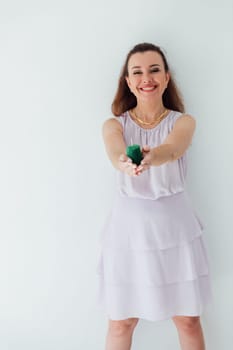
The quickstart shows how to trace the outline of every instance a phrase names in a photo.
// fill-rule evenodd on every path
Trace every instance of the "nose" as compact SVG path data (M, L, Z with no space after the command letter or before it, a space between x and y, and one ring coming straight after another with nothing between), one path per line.
M145 73L143 77L143 82L146 83L151 82L152 81L152 77L149 75L151 74Z

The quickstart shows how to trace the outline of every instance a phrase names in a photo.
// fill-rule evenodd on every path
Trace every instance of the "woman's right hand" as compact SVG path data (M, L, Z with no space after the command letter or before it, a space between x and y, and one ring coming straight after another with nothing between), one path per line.
M135 164L133 164L132 159L130 159L127 155L123 154L121 154L118 161L118 166L119 170L129 175L130 176L138 176L139 174L137 170L137 165Z

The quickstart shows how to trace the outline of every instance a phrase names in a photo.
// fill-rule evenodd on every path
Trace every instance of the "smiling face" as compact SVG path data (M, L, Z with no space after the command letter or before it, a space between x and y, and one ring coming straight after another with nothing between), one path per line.
M167 86L169 79L169 73L165 71L163 60L161 56L158 52L152 51L148 51L144 52L140 52L133 54L130 58L128 62L128 74L125 78L130 89L133 94L134 94L138 101L141 100L145 101L149 99L162 99L163 93Z

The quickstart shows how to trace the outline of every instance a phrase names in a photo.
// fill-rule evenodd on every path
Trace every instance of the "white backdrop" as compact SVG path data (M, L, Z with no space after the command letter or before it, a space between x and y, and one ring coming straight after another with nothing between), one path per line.
M233 119L232 114L233 0L186 1L182 0L86 1L82 3L76 0L1 1L0 7L0 174L0 350L103 350L108 319L96 308L95 299L97 287L96 266L98 257L100 232L111 203L115 184L115 176L103 146L101 131L102 123L110 114L110 106L115 93L120 70L127 53L135 44L145 41L160 45L165 51L185 99L187 112L197 118L197 128L189 156L189 168L187 186L195 207L205 226L205 235L209 250L214 291L214 304L203 314L202 321L208 350L231 349L233 314L232 249L233 143L232 139ZM170 320L156 323L141 320L135 331L133 349L180 349L175 328Z

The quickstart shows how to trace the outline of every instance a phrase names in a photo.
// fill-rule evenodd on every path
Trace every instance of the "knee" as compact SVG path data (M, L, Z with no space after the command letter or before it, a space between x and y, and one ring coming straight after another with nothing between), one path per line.
M130 318L128 319L116 321L112 320L109 320L109 332L114 336L120 336L131 333L134 329L138 321L138 319L136 318Z
M200 317L198 316L192 316L194 317L188 316L176 316L172 318L174 319L173 320L178 330L178 331L182 331L188 333L192 333L196 331L200 326Z

